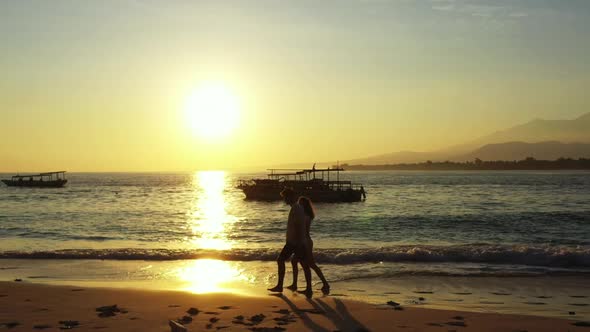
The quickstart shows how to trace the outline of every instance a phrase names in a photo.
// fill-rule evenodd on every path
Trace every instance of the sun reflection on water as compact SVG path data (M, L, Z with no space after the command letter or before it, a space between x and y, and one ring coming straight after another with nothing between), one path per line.
M231 249L233 243L227 238L230 232L233 224L237 219L226 211L227 203L225 199L224 192L226 185L226 173L222 171L201 171L194 174L193 183L195 196L194 198L195 202L192 210L189 214L190 218L189 223L193 236L190 241L193 244L198 248L224 250Z
M178 273L179 279L189 284L182 289L198 294L229 291L236 292L240 292L240 289L233 289L239 282L247 282L247 277L243 274L243 270L238 268L235 263L211 259L200 259L194 261L183 267L179 268Z
M192 234L189 243L193 246L200 249L227 250L233 248L233 242L228 238L233 230L233 224L237 221L236 217L226 211L230 203L226 200L225 192L229 184L226 173L222 171L199 171L194 174L192 179L193 191L193 204L191 209L188 213L188 225ZM180 267L173 272L182 283L182 289L196 293L206 293L228 291L238 284L249 280L236 263L213 259L198 259L193 261L181 263Z

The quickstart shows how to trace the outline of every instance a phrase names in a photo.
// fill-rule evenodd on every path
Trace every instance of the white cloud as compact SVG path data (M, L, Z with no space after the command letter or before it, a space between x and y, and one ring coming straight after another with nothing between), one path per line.
M431 0L431 8L436 11L444 12L451 13L449 12L476 17L501 19L499 18L518 18L527 17L529 14L521 10L516 11L512 6L506 5L497 5L492 3L494 2L484 3L483 1L469 0L458 1L454 0Z

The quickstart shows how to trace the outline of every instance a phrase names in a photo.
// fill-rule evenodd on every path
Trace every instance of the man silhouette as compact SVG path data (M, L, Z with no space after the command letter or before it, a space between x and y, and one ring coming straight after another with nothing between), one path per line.
M282 292L285 273L285 263L293 254L297 257L303 268L307 285L307 289L311 289L311 273L309 265L305 261L307 237L306 236L305 213L302 206L297 203L297 196L294 190L286 187L281 193L285 203L291 206L288 217L286 236L286 242L277 259L278 269L278 281L276 286L267 290L273 292ZM310 298L311 292L306 295Z

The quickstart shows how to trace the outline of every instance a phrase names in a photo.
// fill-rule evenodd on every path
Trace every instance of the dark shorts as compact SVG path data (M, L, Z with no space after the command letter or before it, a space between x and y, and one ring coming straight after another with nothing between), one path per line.
M287 243L283 248L280 253L278 258L281 260L287 260L294 254L297 259L301 260L305 259L306 254L305 247L302 245L295 245Z

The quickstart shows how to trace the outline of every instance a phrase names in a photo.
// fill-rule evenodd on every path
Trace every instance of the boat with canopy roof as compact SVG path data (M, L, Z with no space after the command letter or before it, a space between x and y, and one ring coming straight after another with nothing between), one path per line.
M5 179L1 181L8 186L17 187L30 187L53 188L58 188L62 187L67 183L67 179L65 177L65 171L59 171L55 172L48 172L36 174L24 175L15 175L10 179Z
M357 202L366 199L366 193L363 186L359 184L354 184L350 181L340 179L340 173L345 169L338 167L332 168L316 169L314 164L314 167L310 169L268 169L267 178L256 178L248 180L238 180L237 188L242 190L248 200L271 201L281 200L280 192L285 188L292 188L298 195L308 197L314 202Z

